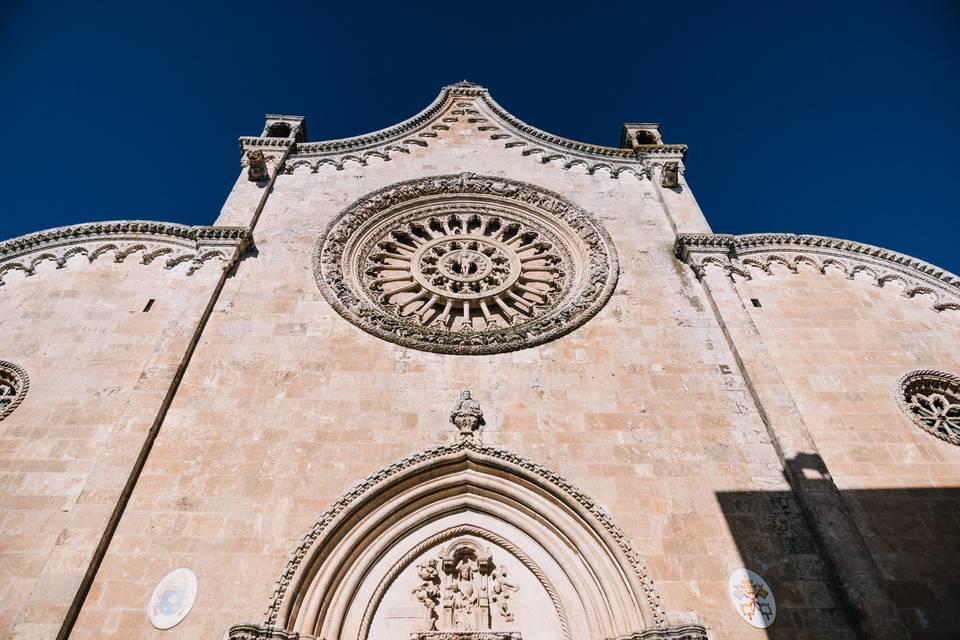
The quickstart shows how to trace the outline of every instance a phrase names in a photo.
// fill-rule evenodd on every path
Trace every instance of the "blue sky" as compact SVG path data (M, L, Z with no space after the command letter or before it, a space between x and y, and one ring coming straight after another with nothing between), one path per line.
M666 141L690 144L687 177L714 231L737 233L775 231L831 235L889 247L960 273L957 247L960 169L960 2L782 2L382 3L371 2L89 3L35 3L7 0L0 7L0 61L4 90L0 108L8 144L0 159L0 239L64 224L107 219L154 219L196 224L211 224L239 170L238 136L259 133L266 111L307 115L311 140L342 137L381 128L413 115L433 99L442 85L466 78L489 87L495 99L519 118L554 134L614 146L624 121L660 121Z

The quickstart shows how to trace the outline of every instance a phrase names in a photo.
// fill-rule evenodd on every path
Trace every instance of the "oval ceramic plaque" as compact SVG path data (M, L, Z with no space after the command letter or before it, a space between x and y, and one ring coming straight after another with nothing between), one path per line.
M733 605L737 612L744 621L756 628L766 628L772 625L776 616L776 605L773 593L769 586L761 576L747 569L738 569L731 573L728 579L728 594Z
M185 568L179 568L170 572L159 581L148 602L147 611L151 624L156 628L162 630L169 629L180 623L188 614L196 601L198 590L197 578L192 570Z

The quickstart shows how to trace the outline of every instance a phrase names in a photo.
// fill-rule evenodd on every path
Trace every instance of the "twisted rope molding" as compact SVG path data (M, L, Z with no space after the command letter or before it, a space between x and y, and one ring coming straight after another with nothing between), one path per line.
M396 578L419 556L431 548L448 540L464 535L472 535L502 547L515 556L538 580L550 597L560 622L562 640L570 640L569 625L557 594L549 580L537 564L515 545L499 535L473 525L462 525L451 528L429 537L415 546L400 558L387 572L371 598L364 613L358 637L362 640L366 640L376 611L382 599Z
M169 270L185 262L191 263L185 274L190 276L211 259L216 258L230 266L233 260L250 245L251 237L246 227L191 226L169 223L146 221L113 221L72 225L33 233L0 242L0 287L4 284L4 275L15 270L29 276L34 275L39 264L48 260L55 262L57 269L62 269L70 258L76 255L84 255L91 263L107 253L112 253L116 262L121 263L133 253L141 253L140 264L149 264L161 256L165 256L164 267Z
M627 537L603 508L569 481L539 464L506 450L481 444L472 439L466 439L457 443L431 448L404 458L376 472L346 492L325 512L302 538L296 549L292 552L275 584L271 599L262 619L265 628L274 628L293 578L311 548L320 537L349 507L363 496L375 494L378 487L405 470L446 457L471 454L483 456L519 467L545 480L580 505L606 532L624 555L641 585L656 628L664 628L666 624L665 612L645 564Z
M0 409L0 421L12 413L23 401L30 385L30 380L28 374L23 368L16 364L5 360L0 360L0 377L5 378L12 381L16 389L16 394L8 404Z
M785 234L749 234L740 236L725 234L682 234L677 237L674 247L675 255L690 266L699 279L708 267L713 266L723 269L730 276L736 275L752 280L751 267L773 276L772 264L780 264L795 274L801 264L808 264L824 275L828 267L837 268L851 280L859 273L869 274L875 286L882 287L891 282L898 282L904 287L903 296L910 298L923 294L932 295L934 310L960 310L960 277L921 260L883 248L847 240L822 236Z
M522 148L522 155L540 158L541 164L556 161L564 169L582 165L590 175L604 169L612 179L630 172L641 179L652 177L652 167L662 163L650 163L651 159L682 161L687 153L687 145L643 145L637 150L602 146L571 140L540 130L512 115L492 98L486 88L467 82L445 86L436 98L419 113L400 123L368 134L321 142L295 143L283 172L289 175L302 166L315 173L325 164L342 171L350 162L366 167L371 157L389 161L394 153L410 153L410 146L428 147L429 141L463 118L493 140L504 140L504 148ZM273 142L277 139L241 137L241 146L288 146L292 141Z

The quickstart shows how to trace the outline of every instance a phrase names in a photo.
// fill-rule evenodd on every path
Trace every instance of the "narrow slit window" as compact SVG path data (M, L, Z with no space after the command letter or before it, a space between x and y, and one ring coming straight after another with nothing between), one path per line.
M155 299L149 299L144 308L143 307L143 312L145 313L150 311L155 301Z
M762 307L761 303L760 303L759 299L753 298L751 298L751 302L754 307L758 308Z

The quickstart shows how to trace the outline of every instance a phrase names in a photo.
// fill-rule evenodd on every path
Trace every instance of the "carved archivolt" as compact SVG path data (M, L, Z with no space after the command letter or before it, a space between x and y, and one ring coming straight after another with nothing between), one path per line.
M676 239L675 250L677 257L688 263L699 278L711 266L722 269L729 275L751 279L753 270L773 275L772 265L780 265L792 272L797 272L802 265L809 265L821 273L826 273L828 269L836 269L851 279L860 274L868 274L876 286L882 287L891 282L900 283L905 296L931 295L934 310L960 310L960 277L914 258L874 246L828 237L786 234L754 234L738 236L722 234L682 234Z
M628 540L603 509L565 479L535 463L503 449L482 445L476 438L464 438L457 443L427 450L388 466L354 487L321 516L291 555L276 584L261 627L242 625L231 630L231 638L313 637L344 640L376 640L368 635L382 597L399 580L412 606L433 609L430 620L424 615L423 633L485 632L483 620L497 621L501 628L489 631L508 631L536 611L518 610L494 596L506 593L513 596L542 587L560 620L559 637L585 640L686 637L667 627L663 608L643 563ZM498 568L507 555L534 579L520 584ZM474 605L488 608L470 618L477 629L447 628ZM705 639L703 628L692 626L690 638ZM506 530L522 539L510 540ZM481 519L486 525L477 525L471 518Z
M665 162L682 163L687 149L685 145L640 144L636 149L622 149L589 144L567 139L544 132L517 119L493 100L486 89L471 83L463 82L445 87L434 101L417 115L397 125L369 134L331 141L295 144L284 168L286 173L293 173L301 168L316 173L323 165L342 170L350 163L365 167L370 157L388 161L397 153L408 154L411 147L424 147L457 122L469 123L492 140L500 141L506 149L519 149L522 155L540 159L540 163L555 163L566 170L581 165L591 176L599 171L615 179L624 174L633 174L639 178L651 178L654 166L662 166ZM242 138L242 144L256 144L257 138Z
M894 396L901 409L913 423L928 433L952 444L960 446L960 377L935 370L918 370L907 373L898 380L894 388Z
M29 378L25 370L14 363L0 360L0 420L2 420L16 409L23 400L29 387Z
M529 184L501 178L462 174L414 180L392 185L359 200L334 219L316 246L314 261L316 277L322 293L341 315L374 335L405 346L443 353L480 354L514 350L546 342L579 326L599 311L614 289L618 273L616 252L607 234L593 217L561 196Z
M63 268L71 257L82 255L92 262L105 255L112 255L115 262L123 262L131 255L139 255L141 264L149 264L158 259L162 260L165 268L170 269L184 263L190 264L185 273L191 275L210 260L218 260L226 266L236 258L238 247L243 252L249 241L249 233L245 227L190 226L146 221L118 221L67 226L29 234L0 243L0 286L4 285L4 275L17 270L29 276L34 274L37 266L46 261L53 261L58 269Z

